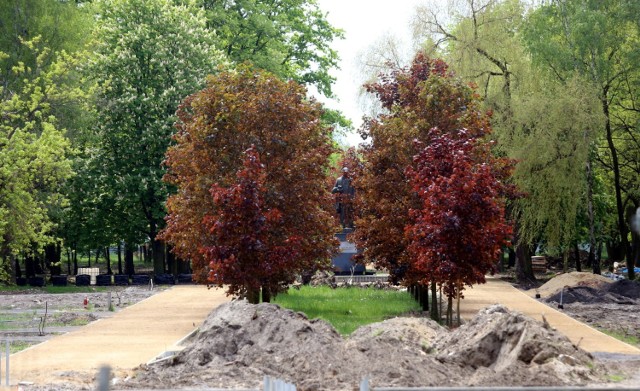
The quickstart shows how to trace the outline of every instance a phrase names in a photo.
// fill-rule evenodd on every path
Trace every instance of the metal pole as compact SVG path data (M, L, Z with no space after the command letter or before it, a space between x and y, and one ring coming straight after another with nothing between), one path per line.
M6 340L6 358L5 362L6 368L6 375L5 373L6 379L6 386L9 387L10 385L10 344L9 340Z
M98 376L98 391L108 391L109 389L110 367L108 366L104 366L100 368Z

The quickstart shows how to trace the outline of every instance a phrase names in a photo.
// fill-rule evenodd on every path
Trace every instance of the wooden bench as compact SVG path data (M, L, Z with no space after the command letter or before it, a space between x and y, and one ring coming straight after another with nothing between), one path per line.
M532 270L534 273L546 273L547 269L546 261L546 257L544 256L532 256L531 258Z

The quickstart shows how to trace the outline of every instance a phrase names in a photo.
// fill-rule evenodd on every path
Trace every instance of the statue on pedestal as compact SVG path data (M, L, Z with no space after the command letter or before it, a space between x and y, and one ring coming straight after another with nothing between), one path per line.
M336 179L336 183L331 193L336 194L336 211L340 218L340 222L343 228L353 228L353 199L355 194L355 190L352 185L347 166L342 169L343 175Z

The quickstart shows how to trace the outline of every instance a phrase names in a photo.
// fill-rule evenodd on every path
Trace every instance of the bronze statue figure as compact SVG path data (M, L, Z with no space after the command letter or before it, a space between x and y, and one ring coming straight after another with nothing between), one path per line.
M344 167L342 176L336 179L336 183L331 193L336 194L336 211L340 218L340 222L343 228L353 228L353 198L355 194L355 190L352 186L347 167Z

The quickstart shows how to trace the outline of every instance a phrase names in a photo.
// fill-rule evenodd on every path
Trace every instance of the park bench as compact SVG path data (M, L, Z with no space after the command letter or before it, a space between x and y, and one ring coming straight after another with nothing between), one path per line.
M531 258L532 270L534 273L546 273L547 269L546 261L546 257L544 256L532 256Z

